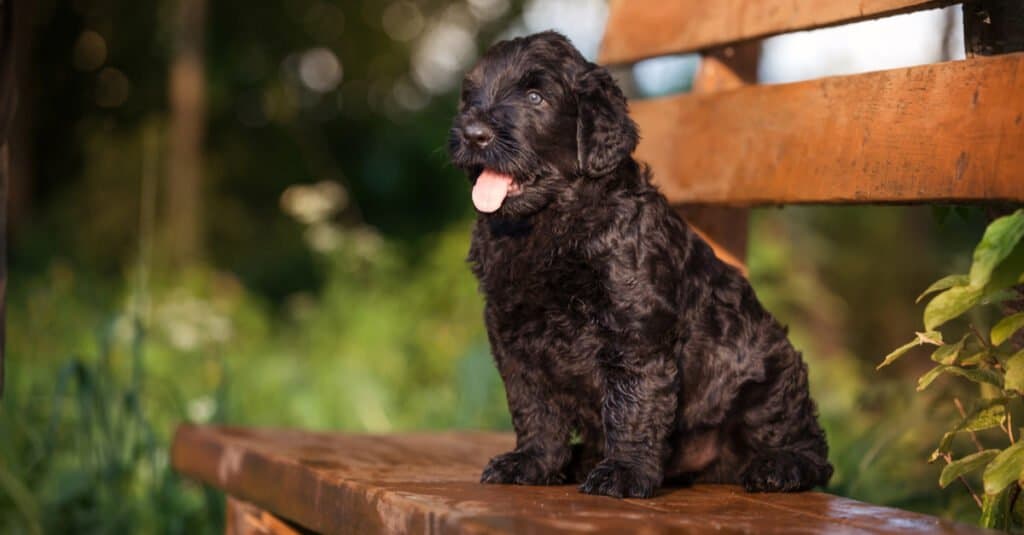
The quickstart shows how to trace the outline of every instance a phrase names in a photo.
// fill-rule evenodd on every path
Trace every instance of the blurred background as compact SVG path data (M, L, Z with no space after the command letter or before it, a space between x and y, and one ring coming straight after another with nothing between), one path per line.
M21 2L18 24L20 102L12 136L9 217L8 383L0 411L0 533L82 532L221 532L223 498L175 476L168 466L168 440L181 421L377 432L447 428L509 429L502 385L491 361L474 280L464 262L473 215L466 180L447 163L445 143L461 73L494 40L551 28L565 32L590 59L596 57L607 10L603 0L320 0L218 1L33 0ZM945 207L791 207L757 209L752 221L749 276L767 307L790 326L794 342L804 351L837 471L829 491L867 501L974 521L973 503L961 489L939 490L938 467L924 462L956 411L936 394L916 395L914 377L928 366L927 358L907 359L881 373L873 369L882 356L921 330L916 294L943 274L964 271L987 219L980 211ZM774 83L962 58L964 54L958 7L770 39L765 43L760 78ZM647 60L620 73L635 99L687 90L699 60L691 55Z

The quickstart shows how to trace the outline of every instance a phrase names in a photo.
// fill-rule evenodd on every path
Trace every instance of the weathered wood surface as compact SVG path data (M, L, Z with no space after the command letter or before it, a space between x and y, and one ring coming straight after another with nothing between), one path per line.
M710 244L718 258L738 268L743 274L747 275L746 256L749 226L749 210L743 208L697 205L679 206L680 213L697 233ZM730 90L756 83L762 44L758 41L749 41L740 45L726 47L710 51L704 56L694 80L693 93L708 94Z
M653 167L657 184L672 202L741 205L745 206L796 203L1024 202L1024 53L1012 54L780 85L744 87L733 91L708 94L689 94L631 103L631 113L639 125L642 140L635 156Z
M953 0L716 0L611 0L606 30L599 57L602 63L627 63L654 56L685 52L692 52L745 40L875 18L958 3Z
M514 446L511 434L470 432L394 435L350 435L293 431L184 426L177 430L172 450L172 464L180 473L221 489L233 497L272 513L269 519L281 518L319 532L338 533L414 532L419 533L707 533L711 531L802 534L871 533L980 533L984 531L918 514L882 507L815 492L796 494L747 494L736 488L723 486L665 489L649 500L622 500L578 494L574 486L535 487L480 485L477 478L489 458ZM254 525L267 518L243 507L242 520Z

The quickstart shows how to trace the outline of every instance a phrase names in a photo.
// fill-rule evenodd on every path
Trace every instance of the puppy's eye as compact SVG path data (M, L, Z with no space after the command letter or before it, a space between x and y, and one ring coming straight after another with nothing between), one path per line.
M530 104L537 105L541 104L544 100L541 94L538 91L532 90L527 92L526 97Z

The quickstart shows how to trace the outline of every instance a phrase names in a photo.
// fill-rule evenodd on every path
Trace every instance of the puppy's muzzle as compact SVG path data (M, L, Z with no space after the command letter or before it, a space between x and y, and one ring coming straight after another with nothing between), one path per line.
M494 138L494 131L482 123L474 120L463 127L462 132L463 138L468 142L474 144L480 148L484 148L490 144Z

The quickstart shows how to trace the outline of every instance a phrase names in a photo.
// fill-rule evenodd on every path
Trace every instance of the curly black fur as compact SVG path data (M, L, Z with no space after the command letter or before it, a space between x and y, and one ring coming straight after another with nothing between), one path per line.
M460 109L451 131L451 160L475 182L485 168L514 176L518 191L491 214L479 214L468 257L486 300L485 319L493 354L504 383L518 443L514 451L495 457L482 473L484 483L549 484L578 481L583 492L619 497L648 497L667 479L741 484L751 491L796 491L826 484L832 474L825 438L808 391L806 366L787 338L787 331L763 308L745 277L716 258L708 245L693 233L651 183L647 169L630 157L638 141L637 128L627 115L626 100L607 70L586 61L563 35L547 32L495 44L465 78Z

